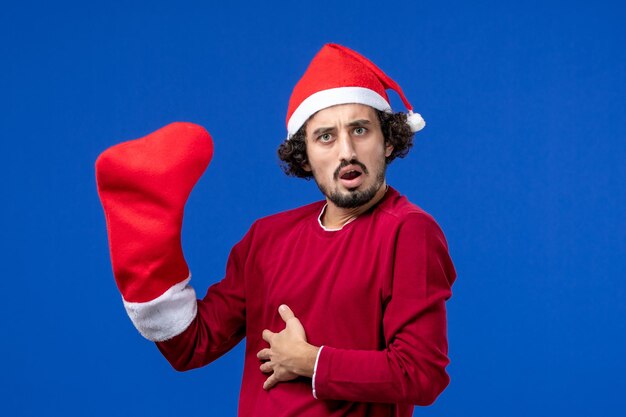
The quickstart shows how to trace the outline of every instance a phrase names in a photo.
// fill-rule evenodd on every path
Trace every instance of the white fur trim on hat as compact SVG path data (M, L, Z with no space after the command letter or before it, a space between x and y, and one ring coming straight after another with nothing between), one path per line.
M160 296L153 300L146 302L129 302L123 300L125 309L134 325L145 338L156 342L171 339L184 331L191 324L197 313L196 291L188 284L190 280L190 275L187 279L173 286Z
M306 98L298 107L294 112L288 122L288 136L289 138L298 131L310 117L318 111L328 107L341 104L356 103L368 105L378 110L382 111L391 112L391 105L379 94L373 90L361 87L338 87L317 92Z

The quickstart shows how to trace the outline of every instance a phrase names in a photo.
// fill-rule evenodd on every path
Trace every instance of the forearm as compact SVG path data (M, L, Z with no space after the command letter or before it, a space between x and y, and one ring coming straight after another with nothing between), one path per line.
M203 306L199 303L199 313L185 330L178 335L168 340L155 343L157 347L173 368L179 371L184 371L201 367L217 359L236 345L244 336L243 328L227 328L222 324L217 323L213 324L208 323L204 314L202 314Z
M445 369L449 362L447 354L448 350L445 300L448 296L450 290L443 289L432 293L430 297L415 305L412 310L401 305L399 295L393 304L387 305L387 314L383 322L388 332L386 338L386 348L379 350L338 349L325 345L321 352L317 365L314 388L317 398L363 402L406 403L418 405L431 405L450 382Z
M445 369L449 359L443 352L432 352L428 355L416 359L406 356L402 349L392 347L383 351L347 350L324 346L321 352L316 371L314 385L315 394L318 399L329 399L361 402L406 403L421 405L430 405L450 382Z
M254 225L240 242L233 247L227 262L225 278L211 286L202 300L194 300L197 306L197 314L186 329L181 333L170 339L157 343L157 347L174 368L181 371L197 368L207 364L218 358L239 343L245 335L246 309L244 275L246 257L250 249Z

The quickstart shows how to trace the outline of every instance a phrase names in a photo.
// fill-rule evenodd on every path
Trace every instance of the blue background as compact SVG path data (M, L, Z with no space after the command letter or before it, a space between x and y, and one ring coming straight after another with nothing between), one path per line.
M215 138L215 159L188 200L182 241L199 295L222 276L227 254L256 218L321 198L314 184L282 175L274 152L285 135L284 117L291 89L323 42L340 42L368 56L397 81L428 124L409 156L390 165L388 182L436 217L446 234L459 277L448 305L451 384L432 407L416 409L415 415L450 416L623 416L626 367L626 242L626 84L625 9L618 1L474 1L403 2L390 6L381 2L167 3L66 2L9 4L0 13L3 63L0 67L2 208L1 316L2 320L0 413L7 416L80 415L106 416L235 415L242 367L242 346L206 368L185 373L174 372L153 345L137 333L126 316L111 273L104 219L96 191L93 164L98 154L115 143L142 136L170 122L184 119L205 126ZM395 109L403 109L398 98L391 93Z

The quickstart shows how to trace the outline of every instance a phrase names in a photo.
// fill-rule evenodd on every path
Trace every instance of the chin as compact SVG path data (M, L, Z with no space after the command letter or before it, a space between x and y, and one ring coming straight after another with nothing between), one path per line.
M354 189L348 189L347 192L341 192L337 190L327 195L328 199L335 205L338 207L347 209L360 207L370 202L374 198L380 187L375 185L368 187L364 187L362 185Z

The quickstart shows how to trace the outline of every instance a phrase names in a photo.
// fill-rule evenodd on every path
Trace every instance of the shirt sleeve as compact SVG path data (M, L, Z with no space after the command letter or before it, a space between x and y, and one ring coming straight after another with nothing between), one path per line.
M314 385L315 394L318 399L329 399L365 402L406 403L421 405L430 405L450 382L445 369L449 362L448 353L445 301L451 296L451 286L457 276L449 255L446 240L440 228L429 215L415 214L407 217L399 229L396 240L393 264L393 273L390 281L389 294L383 317L383 330L386 348L380 351L339 349L327 346L319 353Z
M197 314L188 327L180 334L168 340L156 343L159 350L176 370L183 371L204 366L216 359L231 349L242 340L245 335L246 304L245 299L245 267L253 236L254 225L243 239L233 247L228 258L225 277L219 282L211 286L202 300L197 300Z

